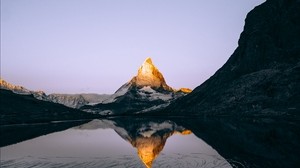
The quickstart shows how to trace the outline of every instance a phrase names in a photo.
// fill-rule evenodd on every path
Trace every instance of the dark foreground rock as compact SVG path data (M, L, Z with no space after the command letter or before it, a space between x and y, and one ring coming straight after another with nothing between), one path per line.
M251 116L288 116L299 117L300 105L300 0L268 0L254 9L247 15L245 22L244 30L241 34L238 47L226 63L208 80L196 88L193 92L171 104L164 112L169 115L197 115L206 116L210 115Z
M70 120L77 120L94 118L96 115L86 113L78 110L72 109L62 105L50 102L38 100L32 95L21 95L13 93L12 91L0 89L0 112L1 110L0 119L0 125L20 124L37 123L42 123L55 121Z

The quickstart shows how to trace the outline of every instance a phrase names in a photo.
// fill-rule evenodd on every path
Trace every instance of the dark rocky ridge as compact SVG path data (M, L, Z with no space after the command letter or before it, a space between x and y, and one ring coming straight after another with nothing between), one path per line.
M190 94L174 102L165 110L165 114L174 115L244 115L251 116L258 115L271 116L294 115L299 113L300 105L300 5L300 0L267 0L266 2L254 8L246 17L244 29L240 36L239 45L227 62L209 79L198 87Z
M1 103L0 110L1 111L0 118L0 126L4 125L25 124L44 123L48 123L54 121L80 120L86 119L90 119L98 116L91 114L86 113L75 109L69 108L60 104L39 100L34 97L34 95L21 95L13 93L12 91L0 89L0 105Z

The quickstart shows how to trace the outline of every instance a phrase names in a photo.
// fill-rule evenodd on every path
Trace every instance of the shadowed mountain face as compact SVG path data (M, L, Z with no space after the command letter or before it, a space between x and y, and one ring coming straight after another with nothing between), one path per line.
M280 115L299 115L300 103L300 5L300 1L296 0L267 0L266 2L252 10L246 17L244 29L240 37L238 47L226 63L212 77L195 89L193 92L179 100L177 100L164 111L168 114L177 115L255 115L273 116Z
M0 146L8 145L29 139L42 135L56 131L58 131L86 122L84 119L90 119L95 117L95 115L85 113L81 111L66 107L62 105L50 102L42 101L35 98L33 94L27 95L22 95L13 93L12 91L0 89L0 112L1 110L0 119L0 136L1 134ZM82 121L75 122L72 120L84 120ZM66 122L68 121L72 121L74 122ZM50 123L52 123L50 127Z
M38 100L32 95L21 95L13 93L12 91L0 89L0 102L1 104L0 109L1 113L0 120L0 125L14 124L37 123L43 123L52 121L71 120L86 119L95 117L94 115L85 113L81 111L69 108L62 105L44 101Z

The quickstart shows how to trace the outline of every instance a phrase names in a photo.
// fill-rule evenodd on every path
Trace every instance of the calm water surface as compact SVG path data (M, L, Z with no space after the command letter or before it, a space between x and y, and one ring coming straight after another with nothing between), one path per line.
M115 118L117 119L96 119L82 125L76 126L63 131L51 133L1 148L1 168L8 167L104 167L198 167L205 167L209 168L214 167L228 168L232 166L214 149L208 144L201 139L194 135L192 131L170 120L156 119L157 120Z

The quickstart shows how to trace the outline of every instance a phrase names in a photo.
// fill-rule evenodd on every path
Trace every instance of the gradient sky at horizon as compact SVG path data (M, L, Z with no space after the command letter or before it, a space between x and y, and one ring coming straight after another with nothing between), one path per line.
M186 87L193 89L202 83L215 73L227 60L238 45L239 36L243 29L245 16L248 12L266 0L212 0L208 1L200 0L154 0L148 1L134 0L11 0L1 0L1 78L11 83L23 86L31 90L42 90L48 93L113 93L122 85L136 75L139 67L147 57L151 57L154 63L162 73L170 86L175 88Z

